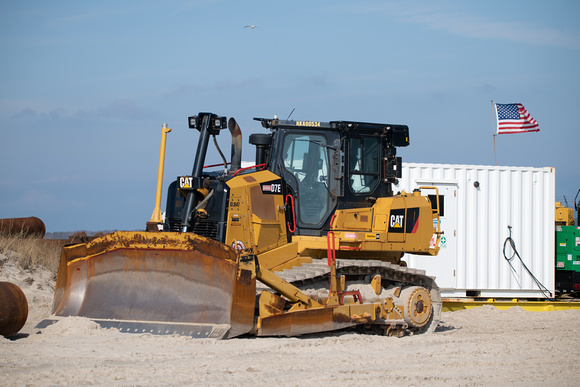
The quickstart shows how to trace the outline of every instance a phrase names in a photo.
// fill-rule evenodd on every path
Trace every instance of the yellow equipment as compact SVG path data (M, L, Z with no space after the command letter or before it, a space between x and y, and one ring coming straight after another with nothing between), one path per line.
M146 231L113 233L64 247L57 280L52 318L41 323L40 328L63 316L86 316L106 327L116 327L123 331L225 338L248 334L263 336L292 336L352 327L398 336L435 330L441 311L441 296L435 281L423 271L407 268L401 259L405 253L436 255L439 249L439 224L438 195L434 187L421 187L435 191L432 202L420 192L393 194L391 186L400 177L401 159L396 156L396 147L409 145L408 126L345 121L323 122L258 119L272 133L250 135L250 143L256 146L256 166L241 169L241 131L236 121L207 112L189 118L189 127L201 131L192 174L179 177L169 186L165 218L159 219L160 187L157 196L156 207ZM228 126L232 136L231 167L217 148L224 161L222 172L209 172L204 166L210 135L214 138ZM163 128L158 187L161 183L166 126Z
M575 221L574 220L574 209L572 209L562 205L561 202L555 202L555 226L573 226Z

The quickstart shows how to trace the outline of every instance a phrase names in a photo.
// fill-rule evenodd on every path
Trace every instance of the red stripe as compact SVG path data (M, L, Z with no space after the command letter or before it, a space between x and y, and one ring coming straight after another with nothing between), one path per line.
M508 126L502 126L500 125L499 129L515 129L530 130L539 129L538 126L516 126L512 125Z
M513 134L517 133L534 132L538 132L541 130L537 129L536 130L532 130L516 131L510 131L500 130L499 134Z
M415 224L413 228L412 233L416 233L417 230L419 225L419 218L417 218Z

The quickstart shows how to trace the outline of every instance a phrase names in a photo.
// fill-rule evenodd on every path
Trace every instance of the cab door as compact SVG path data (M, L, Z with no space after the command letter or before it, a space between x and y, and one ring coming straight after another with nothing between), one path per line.
M283 131L280 161L283 177L294 200L294 209L297 229L295 234L310 235L321 235L324 225L328 222L336 207L339 184L333 162L339 149L334 146L335 142L339 144L338 135L332 132Z

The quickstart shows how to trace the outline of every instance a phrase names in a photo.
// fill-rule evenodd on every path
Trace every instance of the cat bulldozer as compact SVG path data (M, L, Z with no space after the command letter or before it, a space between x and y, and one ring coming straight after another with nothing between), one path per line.
M409 145L408 126L348 121L319 122L253 118L268 130L249 136L249 142L255 146L255 165L241 168L242 133L236 120L211 113L200 113L189 118L189 127L200 132L192 173L178 178L168 186L166 212L161 214L160 205L166 135L171 129L163 128L155 209L145 231L119 231L64 246L57 278L52 317L39 324L39 329L66 316L84 316L107 328L114 327L123 332L184 335L201 338L230 338L243 335L266 336L294 336L350 328L393 336L432 332L439 321L442 305L440 293L434 279L421 270L407 268L402 258L404 253L437 255L440 237L438 195L434 187L423 187L411 193L393 193L392 186L401 175L401 158L396 156L396 148ZM231 158L229 163L219 148L215 137L226 127L232 136ZM224 164L204 167L211 136ZM428 189L433 195L421 195Z

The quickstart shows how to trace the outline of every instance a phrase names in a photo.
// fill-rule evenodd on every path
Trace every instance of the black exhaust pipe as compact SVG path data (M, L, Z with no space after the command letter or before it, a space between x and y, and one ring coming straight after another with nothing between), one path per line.
M231 152L231 157L230 172L234 173L241 168L242 148L242 135L241 130L235 119L231 117L228 122L228 128L230 131L232 139Z

